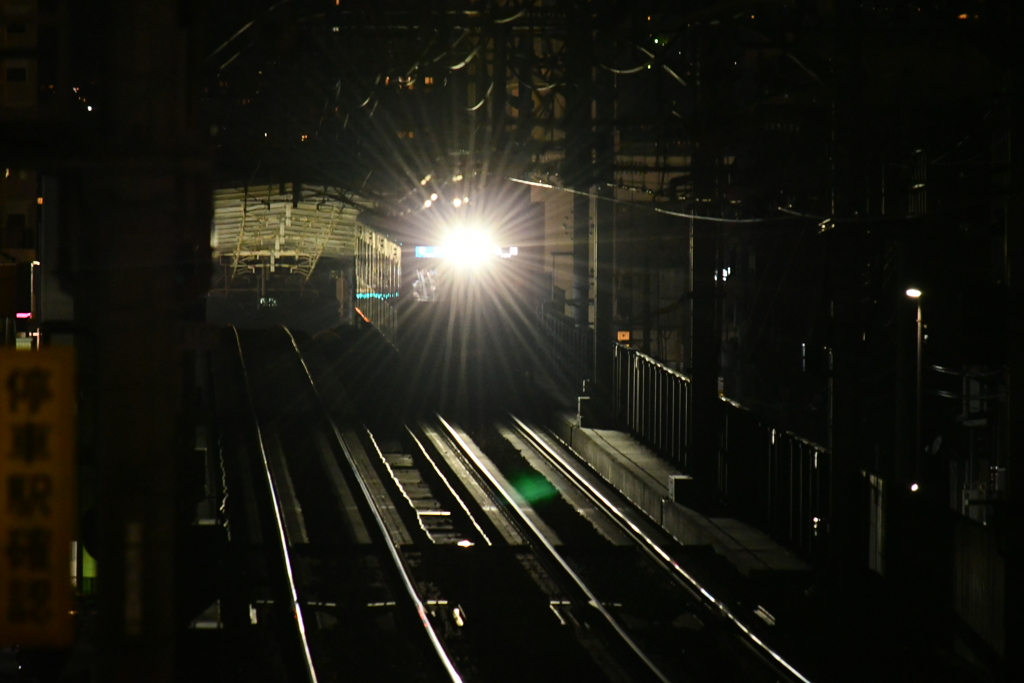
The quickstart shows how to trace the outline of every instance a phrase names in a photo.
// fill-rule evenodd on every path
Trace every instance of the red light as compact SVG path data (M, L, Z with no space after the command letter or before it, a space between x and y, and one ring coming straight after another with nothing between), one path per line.
M30 312L20 312L16 313L16 318L19 319L28 319L32 317L32 313Z

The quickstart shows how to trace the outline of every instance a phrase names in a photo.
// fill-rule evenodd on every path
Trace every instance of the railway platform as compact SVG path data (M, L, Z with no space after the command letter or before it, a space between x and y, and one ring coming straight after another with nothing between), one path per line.
M685 546L709 546L736 568L741 575L774 575L790 583L810 578L810 567L805 562L761 531L736 519L706 516L687 506L689 478L625 432L580 426L577 416L566 413L557 413L552 420L552 427L563 441L570 446L607 481L623 493L639 508Z
M549 413L548 427L609 484L621 492L643 513L681 543L673 555L707 593L764 621L776 635L770 645L811 680L895 680L910 681L939 680L981 683L990 679L984 671L936 645L926 632L916 627L915 615L899 599L869 583L854 582L840 592L815 568L763 532L739 520L716 515L693 498L688 477L625 431L582 426L579 415L564 409Z

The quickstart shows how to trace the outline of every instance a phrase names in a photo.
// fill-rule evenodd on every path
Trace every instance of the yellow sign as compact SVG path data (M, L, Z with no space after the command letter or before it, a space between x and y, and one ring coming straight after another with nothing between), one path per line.
M621 330L617 332L617 341L622 342L626 342L630 341L630 331L626 330Z
M73 590L70 579L70 553L76 516L74 455L75 441L75 360L73 348L48 348L30 352L0 349L0 645L43 646L67 646L73 641Z

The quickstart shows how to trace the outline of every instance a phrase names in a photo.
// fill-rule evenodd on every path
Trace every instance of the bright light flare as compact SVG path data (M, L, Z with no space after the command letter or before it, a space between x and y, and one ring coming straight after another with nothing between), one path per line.
M470 228L462 228L454 231L448 235L443 244L443 252L446 259L459 265L468 266L475 266L481 264L495 255L497 246L489 234L483 230Z
M906 296L910 298L920 298L922 295L922 291L916 288L910 288L906 290Z

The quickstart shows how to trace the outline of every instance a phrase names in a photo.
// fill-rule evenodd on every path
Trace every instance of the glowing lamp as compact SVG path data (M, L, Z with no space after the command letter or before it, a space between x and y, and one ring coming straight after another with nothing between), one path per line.
M443 246L444 257L448 260L462 266L475 266L494 256L497 248L490 235L483 230L471 228L464 228L453 231L444 241Z

